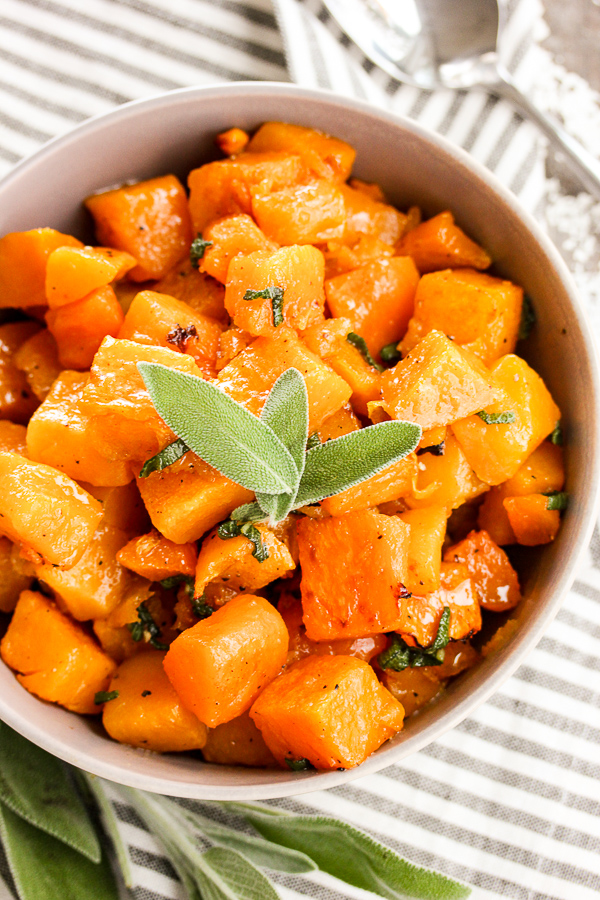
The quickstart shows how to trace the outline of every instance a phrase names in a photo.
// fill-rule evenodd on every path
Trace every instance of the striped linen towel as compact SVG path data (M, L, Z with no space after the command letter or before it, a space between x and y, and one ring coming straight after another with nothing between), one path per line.
M317 811L342 818L372 832L406 857L471 883L475 900L593 900L600 889L600 536L597 532L572 590L554 624L527 661L493 698L442 739L397 765L343 787L274 804L295 811ZM479 93L422 92L393 82L370 66L332 23L318 0L247 0L85 0L2 0L0 7L0 175L50 137L68 130L77 122L126 101L181 86L239 79L296 81L305 86L328 87L408 115L448 136L493 170L534 214L542 215L545 196L544 147L535 128L520 119L508 105ZM137 886L129 896L138 900L160 900L184 896L159 845L109 785L132 858ZM537 0L509 0L504 51L507 63L522 84L534 83L537 72L535 32L543 12ZM276 876L283 899L341 900L368 896L320 874L309 877Z

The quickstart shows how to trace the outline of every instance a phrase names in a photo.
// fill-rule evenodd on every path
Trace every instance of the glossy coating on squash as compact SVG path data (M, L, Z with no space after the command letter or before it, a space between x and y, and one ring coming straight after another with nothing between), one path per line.
M342 238L344 232L345 216L346 212L343 193L337 185L324 181L317 181L306 184L292 185L274 192L262 193L260 186L251 190L252 199L251 206L253 215L259 226L267 237L281 245L310 244L318 244Z
M403 459L389 466L357 485L322 501L321 506L330 516L338 516L368 508L409 495L412 489L417 473L417 459L413 453Z
M261 126L252 137L247 147L248 151L283 151L300 156L310 172L318 178L330 179L341 182L345 181L350 174L355 157L355 151L350 145L341 140L314 129L288 123L276 122L267 122Z
M275 765L276 761L266 744L260 732L247 711L236 718L208 730L206 743L202 750L204 761L225 765L235 766L239 765L251 767L271 767Z
M402 602L400 623L396 630L403 634L412 636L421 647L429 647L435 639L445 606L450 608L450 618L449 635L452 641L464 640L480 630L482 622L478 591L466 565L458 563L441 562L441 570L440 589L421 596L414 594Z
M410 539L408 552L407 571L405 586L409 592L417 594L427 593L440 589L441 553L446 533L447 509L440 505L427 505L400 514L399 518L410 527Z
M123 322L123 312L112 287L108 285L93 291L78 301L49 310L46 317L48 328L56 340L60 365L64 368L79 369L89 369L93 364L95 355L106 336L117 337Z
M511 528L515 536L517 543L527 546L535 546L552 542L558 532L560 525L560 514L558 510L548 509L548 498L543 494L533 493L525 496L507 497L503 500L503 506L507 513Z
M490 537L485 531L473 531L464 540L448 548L444 554L444 561L465 564L478 592L481 606L495 612L501 612L515 607L521 601L521 595L518 577L506 554Z
M61 246L82 247L82 243L73 236L63 234L51 228L39 228L24 232L14 232L6 235L0 239L0 308L12 307L17 308L46 307L45 281L47 260L51 252Z
M239 256L246 256L256 251L271 253L278 249L278 245L273 241L268 239L251 217L245 214L224 217L212 223L203 231L203 239L210 244L205 250L203 255L199 262L199 268L224 284L227 282L229 265L232 259Z
M25 374L15 363L14 354L27 340L39 331L39 327L36 323L29 321L8 323L0 326L0 417L9 419L20 424L25 424L38 405L38 400L31 389Z
M54 382L60 374L62 367L59 361L56 341L48 329L42 329L26 339L16 351L13 356L14 365L24 373L30 389L39 401L43 401L48 394Z
M404 236L400 242L398 251L412 257L421 273L427 273L438 269L470 267L477 269L487 269L492 261L490 256L455 224L452 212L446 211L418 225Z
M48 255L45 284L47 301L50 308L56 308L79 300L90 293L122 277L137 264L134 257L122 251L101 247L67 247L58 248Z
M153 581L161 581L177 575L192 576L195 570L197 558L197 550L195 544L191 543L176 544L163 536L154 528L151 532L133 538L122 547L117 554L117 562L144 578Z
M4 537L0 537L0 570L2 574L0 581L0 613L10 613L14 610L20 594L30 586L32 580L30 576L18 571L14 566L12 561L13 543Z
M192 265L189 254L168 271L164 277L152 285L152 289L157 292L171 296L184 302L195 311L225 324L229 321L224 305L224 286L213 278Z
M234 591L251 593L262 588L279 577L284 577L296 568L296 564L284 542L278 539L271 529L264 525L257 525L263 550L269 555L261 562L254 557L255 545L244 535L225 540L220 537L217 529L206 536L202 543L195 572L195 596L201 596L209 583L218 584L225 584Z

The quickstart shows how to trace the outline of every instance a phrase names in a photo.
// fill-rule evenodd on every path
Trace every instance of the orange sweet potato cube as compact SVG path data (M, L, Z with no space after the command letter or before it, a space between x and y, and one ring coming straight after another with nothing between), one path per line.
M382 347L401 338L405 332L414 308L414 298L419 276L412 260L406 256L381 259L325 281L325 290L327 301L332 315L336 317L346 317L352 322L353 330L364 338L373 356L377 359Z
M320 178L343 182L349 177L355 157L355 150L347 143L317 130L283 122L267 122L262 125L251 139L247 149L252 152L280 151L299 155L312 175Z
M266 525L258 525L262 546L269 556L260 563L253 555L254 546L248 538L242 535L229 539L221 539L217 529L204 539L199 553L195 575L195 596L201 596L209 583L225 584L234 591L245 592L254 592L295 569L296 565L287 546Z
M249 215L242 214L227 216L212 223L204 230L203 237L205 241L210 242L211 246L207 247L199 264L199 268L224 284L227 280L227 276L230 260L238 256L246 256L256 251L272 252L278 249L278 245L267 238Z
M295 367L302 373L307 387L309 406L309 428L311 433L317 431L326 418L341 408L351 397L351 389L348 384L305 347L293 330L281 325L271 337L260 337L247 347L219 372L218 381L229 395L256 415L260 414L268 393L279 376L290 367Z
M416 422L426 429L451 423L486 407L496 395L497 389L490 374L477 357L464 351L439 331L430 331L406 357L382 375L383 408L392 418Z
M134 257L122 251L103 247L71 247L67 246L58 248L49 254L46 270L46 298L50 308L56 308L81 299L90 293L122 277L137 264Z
M43 401L48 394L52 385L60 373L62 367L59 362L57 343L48 329L42 329L25 340L14 354L13 361L15 366L24 373L31 390L38 400Z
M394 246L403 233L407 222L407 216L388 204L374 199L364 192L355 189L347 185L342 185L341 189L344 199L346 210L346 222L344 234L344 244L353 245L363 235L370 235L389 245Z
M457 563L441 562L441 587L437 590L421 596L414 594L402 600L401 621L397 631L414 638L421 647L429 647L435 639L445 606L450 608L449 636L451 640L464 640L480 630L482 622L478 591L466 565Z
M368 508L406 496L412 491L417 472L417 461L413 453L403 459L389 466L357 485L323 500L321 506L330 516L338 516Z
M102 516L101 505L69 477L49 466L31 461L15 453L0 452L0 532L12 540L26 544L50 563L65 566L74 565L82 555L92 538Z
M94 217L98 239L105 246L125 251L135 258L137 265L127 274L131 280L140 282L150 278L161 279L189 250L193 235L185 190L174 174L160 177L92 195L86 199L85 205Z
M399 620L399 609L406 579L409 541L409 528L397 518L383 515L368 509L337 517L319 519L303 518L298 524L297 533L302 579L301 583L303 615L308 637L318 641L362 636L394 630Z
M429 593L440 588L442 549L446 533L447 513L446 507L438 505L430 505L417 509L413 509L400 514L399 518L410 527L410 540L408 553L407 574L405 586L409 592L417 594Z
M198 556L195 544L191 543L177 544L167 539L155 529L146 534L133 538L120 549L116 557L118 563L152 582L160 581L178 575L193 576Z
M63 234L51 228L38 228L30 231L9 233L0 239L0 308L9 307L46 307L45 277L47 261L51 252L61 246L82 247L82 243L72 236Z
M478 245L469 238L455 223L451 212L445 211L410 230L402 239L398 246L398 252L411 256L420 272L425 273L441 269L469 267L476 269L487 269L492 261L490 256Z
M260 732L247 712L208 731L207 741L201 752L205 761L223 765L241 765L251 767L272 767L276 765L276 760L266 745Z
M418 455L417 476L414 491L406 496L405 503L412 509L419 509L434 506L443 506L449 515L452 510L457 508L467 501L475 498L487 490L489 486L479 479L470 466L456 438L450 432L444 443L444 452L440 455L429 452Z
M152 289L159 293L168 295L184 302L196 312L227 325L229 319L224 304L224 286L209 275L192 265L190 258L186 256L161 279L153 285Z
M20 424L25 424L38 405L38 400L31 388L25 374L17 365L15 357L20 347L31 337L39 331L39 324L28 321L8 323L0 326L0 419L6 418Z
M267 745L280 764L306 758L317 769L351 768L358 765L403 727L404 708L379 682L372 668L366 662L348 656L312 656L301 660L269 685L252 707L251 716L260 730Z
M163 667L164 653L156 652L139 654L121 663L111 680L108 690L118 692L118 697L103 704L103 726L113 739L133 746L157 752L182 752L201 749L206 743L207 729L194 714L184 707L167 677Z
M481 409L490 415L506 412L514 415L514 421L504 424L487 424L477 414L453 423L453 431L469 463L480 478L488 484L497 485L512 477L527 458L553 430L560 417L560 410L554 402L541 377L520 357L511 354L501 358L491 366L490 375L498 398L492 402L482 404Z
M237 596L210 616L180 634L171 645L164 661L165 671L183 704L208 726L213 727L236 718L250 707L260 693L279 673L286 659L288 646L288 633L282 618L272 605L263 598L249 594Z
M57 703L74 712L92 714L101 711L94 701L95 694L106 689L115 667L114 663L80 625L61 612L53 601L36 592L24 591L21 595L6 633L0 645L0 654L5 663L18 672L17 678L24 688L45 700Z
M92 292L82 299L48 311L46 318L48 328L56 340L60 364L65 368L78 369L89 369L105 336L117 337L123 322L123 312L112 287L108 285Z
M444 561L465 564L479 594L481 606L495 612L501 612L515 607L521 601L521 595L518 577L506 554L490 537L485 531L473 531L463 540L447 549L444 554Z
M248 291L261 291L271 287L280 288L283 292L279 309L284 325L303 330L313 320L322 316L325 299L323 287L324 269L323 255L317 248L310 246L292 246L282 248L271 253L259 251L232 259L229 266L225 297L226 308L237 326L251 334L266 336L273 334L281 324L273 298L244 299Z
M342 191L337 185L327 181L317 181L306 184L285 187L277 191L268 193L261 190L260 186L252 190L252 213L261 229L268 238L282 245L321 243L343 237L346 211Z
M489 365L501 356L514 351L518 337L523 299L523 290L512 283L471 269L448 269L424 275L419 282L415 297L415 310L400 346L404 355L416 345L429 331L436 329L444 333L459 345L469 349Z
M533 493L525 496L507 497L503 500L503 505L507 513L511 528L516 538L517 543L527 546L535 546L553 541L560 526L560 514L558 510L548 509L548 498L543 494Z
M110 486L126 485L134 477L130 464L121 460L109 460L100 453L96 447L90 429L90 418L82 409L82 395L88 379L88 374L66 370L56 379L47 397L31 418L27 430L27 442L28 454L32 460L52 466L74 479L95 485Z

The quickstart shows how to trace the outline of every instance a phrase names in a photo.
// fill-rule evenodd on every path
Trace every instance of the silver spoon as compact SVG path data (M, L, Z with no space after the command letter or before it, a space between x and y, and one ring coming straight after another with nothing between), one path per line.
M512 102L519 112L536 123L555 147L564 154L565 161L587 190L600 199L600 162L565 131L558 122L546 116L521 92L500 60L497 48L503 25L503 11L496 0L322 0L338 24L371 61L392 77L419 88L430 90L441 88L463 89L480 88Z

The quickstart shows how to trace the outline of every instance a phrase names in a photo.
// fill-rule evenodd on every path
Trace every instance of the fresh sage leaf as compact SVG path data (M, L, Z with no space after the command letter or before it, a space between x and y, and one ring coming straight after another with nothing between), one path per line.
M402 354L397 348L398 342L394 341L381 348L380 353L380 357L386 367L390 368L396 365L402 358Z
M193 592L194 580L192 576L180 574L177 574L161 580L159 583L162 587L168 590L175 588L182 584L185 584L189 591Z
M2 804L0 808L0 834L11 872L21 900L119 900L118 890L109 864L104 856L96 863L46 832L35 827Z
M222 847L214 847L202 854L203 867L196 874L196 880L204 900L254 900L281 900L270 880L246 858L233 849Z
M324 871L346 883L391 900L409 897L421 900L461 900L472 893L469 888L445 876L414 865L400 857L390 849L348 824L322 816L300 815L276 815L250 808L249 804L235 804L249 823L266 839L306 854Z
M443 610L438 627L436 636L431 646L427 648L430 653L435 653L445 648L449 642L450 638L449 634L451 615L451 608L447 605Z
M290 770L296 772L305 771L309 771L314 769L314 767L307 758L290 759L286 758L285 761L286 764Z
M273 323L274 327L280 326L284 320L283 309L284 289L277 286L270 286L261 290L247 290L242 298L246 301L252 301L256 299L271 299L273 315Z
M524 340L528 338L536 322L536 314L531 300L528 295L524 295L523 299L518 336L518 340Z
M94 702L96 705L100 705L115 699L119 697L119 691L115 690L110 692L104 691L100 691L95 694L94 698Z
M168 650L168 645L160 641L163 634L143 601L137 608L138 618L136 622L127 624L127 627L131 634L132 639L136 642L143 640L147 641L154 649L161 650Z
M191 602L193 613L200 620L208 618L215 612L215 609L205 602L204 595L200 598L193 598Z
M252 556L260 562L264 562L269 556L268 550L264 545L262 541L261 533L253 524L248 522L244 523L236 522L230 519L222 523L217 530L219 537L223 540L231 539L242 535L252 542L254 547Z
M308 438L308 395L304 378L296 368L288 368L275 382L268 396L260 416L261 420L270 427L291 454L298 472L297 481L291 493L276 495L260 492L256 496L257 502L273 522L282 521L289 513L294 503L295 495L305 466L305 450Z
M297 479L297 468L289 452L269 427L230 397L218 386L195 376L180 372L158 363L139 362L138 367L156 410L169 427L201 458L228 478L249 490L278 494L293 492Z
M139 473L139 478L147 478L152 472L161 471L174 463L184 455L190 449L182 439L177 439L157 454L146 461Z
M0 799L10 810L33 826L46 832L96 863L100 862L101 850L95 830L82 801L68 775L62 762L24 738L4 723L0 723Z
M99 812L101 822L105 831L112 843L122 877L126 887L131 888L133 884L133 878L129 853L126 845L122 838L114 808L104 789L103 783L97 776L81 773L82 778L95 801Z
M451 607L444 607L434 642L427 648L413 647L407 644L401 636L395 633L391 634L391 645L377 657L378 663L382 669L390 669L400 672L407 668L437 666L443 664L445 648L449 641L449 631L451 615Z
M564 492L553 491L545 494L547 501L546 508L549 510L556 510L563 511L567 509L569 497L568 498L568 493Z
M326 442L307 452L305 467L294 505L298 508L319 501L356 485L390 465L402 459L416 449L422 433L421 427L413 422L390 421L373 425Z
M373 358L363 337L353 332L349 332L345 339L360 352L367 364L379 371L383 371L383 366L379 365Z
M321 443L320 438L318 432L314 432L308 439L306 445L306 451L310 450L320 445Z
M508 424L515 421L515 414L511 411L494 414L495 413L490 414L483 410L476 413L487 425Z
M550 436L550 441L554 444L558 446L563 446L563 434L560 419L556 424L556 425Z
M261 522L265 520L266 516L265 512L258 503L254 502L253 503L245 504L238 507L230 514L230 518L235 522Z
M192 242L190 249L190 261L193 268L198 268L200 260L203 258L207 248L213 245L213 242L204 240L201 234L198 234L196 238Z

